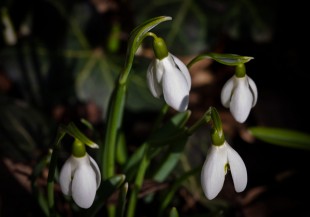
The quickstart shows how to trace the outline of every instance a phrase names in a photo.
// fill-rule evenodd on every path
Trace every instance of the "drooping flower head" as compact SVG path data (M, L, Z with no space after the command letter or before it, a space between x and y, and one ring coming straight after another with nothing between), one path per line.
M222 188L224 184L225 177L228 169L230 169L233 180L234 185L236 192L242 192L246 188L247 182L247 171L244 163L242 159L238 153L225 141L222 146L218 146L212 145L209 151L206 159L202 169L201 178L201 182L202 188L205 194L208 199L214 199L218 195Z
M147 71L147 78L148 86L151 92L154 97L159 98L162 94L167 104L176 110L181 112L186 110L188 106L189 100L189 94L191 86L191 78L188 69L184 63L176 57L170 53L169 53L163 40L163 39L156 37L153 45L156 58L150 64Z
M236 192L242 192L246 188L247 182L247 172L246 167L242 159L238 153L226 142L222 129L221 122L218 114L215 110L215 115L212 117L215 127L212 128L211 132L211 136L212 144L209 150L201 172L201 183L203 191L205 195L209 200L214 199L218 195L222 188L224 184L226 173L230 170Z
M86 153L84 144L76 139L73 146L73 152L71 156L67 159L62 168L60 172L60 184L61 190L66 196L71 196L77 205L82 208L89 208L93 203L95 198L96 192L100 184L101 180L101 176L99 168L97 164L93 158Z
M221 93L221 101L223 105L227 108L229 108L235 120L241 123L245 122L250 112L251 108L255 106L257 101L258 94L256 85L252 79L244 73L239 74L237 72L233 77L228 80L223 87ZM244 67L243 63L240 67Z

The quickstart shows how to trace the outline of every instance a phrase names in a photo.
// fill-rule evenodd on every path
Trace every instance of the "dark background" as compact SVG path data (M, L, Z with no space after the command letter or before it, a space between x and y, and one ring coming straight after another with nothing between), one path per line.
M227 110L220 105L219 94L224 82L232 76L234 69L212 62L203 66L204 70L215 79L203 85L193 85L192 94L198 97L199 101L190 103L189 109L193 111L192 122L211 106L218 107L231 144L243 158L247 166L249 179L247 189L239 194L234 193L229 175L219 198L232 205L223 212L212 212L197 199L190 207L189 202L194 197L191 191L185 195L182 189L175 195L181 199L174 201L179 206L180 216L240 216L248 217L309 216L309 190L308 165L309 151L272 145L258 140L246 139L246 128L253 126L265 126L287 128L309 133L308 103L309 99L308 40L308 14L304 1L214 1L193 1L187 5L186 1L164 2L158 1L53 1L35 1L1 0L0 6L8 9L17 34L17 43L13 45L6 44L4 38L0 35L0 117L0 148L1 152L0 189L0 216L43 216L29 184L32 170L38 162L47 152L59 123L77 122L81 117L89 120L99 132L103 132L105 124L104 116L109 95L115 78L123 64L129 34L132 29L148 18L163 15L172 16L173 20L158 26L153 30L165 39L171 52L186 61L203 52L231 53L255 57L246 65L248 74L256 83L258 90L258 103L252 110L247 122L241 125L234 121ZM127 137L130 151L135 149L147 136L148 130L159 107L160 102L151 98L145 86L137 87L134 82L129 89L130 95L126 109L123 127ZM148 39L146 41L143 54L135 59L132 71L142 78L152 55ZM192 139L193 147L198 146L196 152L187 151L188 156L197 164L203 164L205 144L196 144L201 138L208 139L207 131L199 131ZM97 58L98 63L87 69L90 73L80 86L76 86L78 76L83 70L90 58ZM111 34L117 22L119 30L115 48L111 48ZM149 215L150 206L141 202L141 206L137 215L144 216ZM19 30L26 20L30 34L23 34ZM44 188L46 176L43 171L40 185ZM87 43L81 42L81 34ZM2 24L0 33L5 28Z

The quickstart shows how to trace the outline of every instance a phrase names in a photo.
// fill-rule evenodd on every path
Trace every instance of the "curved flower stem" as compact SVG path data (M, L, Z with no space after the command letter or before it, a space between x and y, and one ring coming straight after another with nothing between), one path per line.
M152 35L149 31L160 23L171 19L171 17L160 16L149 20L134 29L131 33L128 44L126 58L124 67L120 74L115 87L109 103L109 107L107 115L107 122L105 135L104 146L100 154L102 160L101 165L101 173L103 179L107 179L115 174L115 150L117 139L119 135L121 129L121 125L124 109L127 86L128 77L132 67L134 57L136 52L138 48L141 44L145 37ZM110 216L114 216L114 205L108 207ZM141 176L144 177L144 174Z
M58 152L60 148L60 142L66 133L61 129L63 128L59 128L57 135L52 147L53 147L53 151L51 156L51 160L50 162L48 175L47 182L47 193L48 201L49 215L50 217L55 216L56 212L55 214L54 194L54 180L57 163Z
M187 129L187 133L190 135L198 129L202 125L206 123L209 123L211 119L212 109L214 107L210 107L205 113L194 125Z

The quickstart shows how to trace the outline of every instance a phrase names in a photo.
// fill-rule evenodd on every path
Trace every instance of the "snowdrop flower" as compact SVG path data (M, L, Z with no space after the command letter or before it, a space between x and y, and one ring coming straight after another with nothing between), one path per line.
M153 96L159 99L162 94L167 104L176 110L181 112L186 110L188 106L189 100L189 94L191 86L191 78L188 69L184 63L172 54L168 52L164 41L160 38L155 38L153 46L156 58L151 63L148 68L147 73L147 83L150 90Z
M257 101L258 94L256 85L252 79L249 76L245 75L242 77L238 77L235 75L227 81L223 87L221 93L221 102L226 108L230 108L230 110L233 116L238 122L243 123L247 118L249 114L252 107L254 107Z
M73 153L63 166L60 173L60 184L61 190L64 194L68 196L72 196L73 199L78 206L82 208L89 208L92 204L95 198L96 192L100 184L101 180L101 176L99 168L94 159L86 153L84 147L84 156L79 156L82 154L75 154L74 150ZM83 151L79 153L83 154Z
M201 183L204 193L209 200L214 199L222 189L227 171L229 169L230 169L232 176L233 181L236 192L242 192L246 188L247 182L247 171L245 165L243 161L237 152L225 141L221 146L212 145L210 149L205 162L202 169L201 178Z

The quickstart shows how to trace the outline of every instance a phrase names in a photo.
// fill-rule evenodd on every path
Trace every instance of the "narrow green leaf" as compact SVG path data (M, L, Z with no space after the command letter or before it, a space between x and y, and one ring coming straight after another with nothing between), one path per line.
M177 209L174 207L173 207L170 212L169 217L179 217L179 215Z
M179 136L179 134L184 132L184 126L192 113L189 111L184 111L186 112L181 112L172 117L170 120L152 134L148 140L149 143L153 146L158 146L163 144L167 144L167 142L172 141L173 141L174 138Z
M214 59L214 60L218 62L226 65L235 66L241 64L243 64L250 61L251 60L255 58L247 56L242 56L234 54L225 54L213 53L209 53L210 57Z
M310 150L310 134L309 134L294 130L281 128L261 127L250 127L248 130L254 137L268 143L281 146L293 148L300 149Z
M126 182L120 189L120 191L117 205L116 210L116 217L123 217L125 212L126 202L126 198L128 190L128 182Z
M97 144L89 139L86 135L79 130L74 123L72 123L72 122L67 125L69 126L62 126L62 127L66 132L67 133L73 137L78 139L85 144L92 148L99 148L98 144Z
M197 168L191 170L185 173L174 182L173 183L173 184L169 189L163 196L163 198L161 201L161 202L158 215L159 217L162 216L164 211L168 206L170 204L175 193L183 183L185 181L191 176L196 174L197 172L201 171L201 167L197 167Z
M49 209L47 200L44 194L41 189L37 189L36 195L38 202L38 203L42 210L45 215L45 216L49 216Z
M120 79L120 83L126 83L128 75L132 65L134 56L137 50L141 44L143 40L147 35L148 32L159 24L165 21L171 20L172 18L168 16L160 16L148 20L138 26L131 32L128 44L125 66L124 72L121 77Z
M83 118L79 121L81 121L81 124L82 122L85 126L91 130L94 130L94 128L92 124L88 121L85 119Z
M212 59L222 64L230 66L237 66L237 65L246 63L255 58L247 56L242 56L235 54L229 54L211 53L207 53L199 55L192 60L188 64L189 69L192 65L201 60L206 59Z
M131 156L128 160L126 164L125 163L123 171L126 173L126 176L128 172L134 167L136 167L137 163L139 163L141 160L144 154L146 146L146 144L144 144L140 146Z
M179 161L181 154L182 154L187 141L187 136L186 138L182 138L177 140L172 144L169 146L163 158L161 159L153 176L153 179L159 182L161 182L165 180L173 170Z
M172 18L168 16L160 16L148 20L137 27L132 31L130 36L129 43L132 46L129 46L130 50L130 55L134 55L136 51L145 37L145 34L159 24L165 21L172 20Z
M184 126L190 116L190 110L185 112L179 113L174 116L166 123L160 128L153 133L148 140L148 141L138 148L132 155L124 166L124 170L123 170L126 175L128 180L131 180L135 175L139 167L138 165L141 161L144 155L145 149L147 145L149 145L148 154L148 158L153 158L160 151L162 147L170 145L177 139L185 133Z
M125 136L123 132L121 132L118 136L117 142L116 155L116 159L119 164L122 165L127 161L127 157L129 156L127 156L126 141Z

